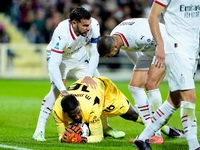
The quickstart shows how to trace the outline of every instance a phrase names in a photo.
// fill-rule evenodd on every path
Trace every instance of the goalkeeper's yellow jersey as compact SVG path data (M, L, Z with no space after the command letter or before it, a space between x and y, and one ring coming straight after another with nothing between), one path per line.
M93 78L97 84L96 89L90 88L92 87L87 87L85 83L81 83L82 79L79 80L72 84L67 90L70 94L72 94L76 97L79 102L82 116L82 122L88 122L91 134L88 138L89 143L90 142L99 142L103 140L103 132L101 119L102 115L102 113L108 117L112 117L125 114L128 111L129 107L129 102L125 96L123 94L115 85L112 81L107 78L103 77L95 77ZM59 136L61 136L64 131L66 126L68 126L68 122L72 121L62 110L61 103L62 97L61 97L57 99L53 108L53 115L58 127Z

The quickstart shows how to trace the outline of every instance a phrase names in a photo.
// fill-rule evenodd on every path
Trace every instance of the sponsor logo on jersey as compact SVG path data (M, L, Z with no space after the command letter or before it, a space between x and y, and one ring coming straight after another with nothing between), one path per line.
M200 11L200 5L189 5L191 6L180 5L180 11Z
M90 43L90 40L87 36L85 39L85 43L88 44Z
M58 37L60 41L62 39L59 35Z
M94 116L92 121L91 122L91 123L95 123L101 120L100 119L100 118L96 116Z
M200 16L200 5L192 5L192 4L188 6L182 5L180 5L180 12L184 12L184 18L195 18Z
M82 47L81 45L79 48L78 46L78 48L71 51L71 47L66 48L65 47L63 51L64 55L64 56L68 56L73 54L79 51ZM70 52L69 53L69 51L70 51Z
M119 26L130 25L132 25L136 22L132 21L125 21L127 22L123 22L119 24Z

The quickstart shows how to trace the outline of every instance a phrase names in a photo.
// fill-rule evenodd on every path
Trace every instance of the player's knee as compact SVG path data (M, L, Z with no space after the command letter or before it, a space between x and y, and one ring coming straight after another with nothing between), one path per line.
M196 103L196 97L195 93L191 92L188 91L186 94L182 95L182 100L184 101L188 101L192 103Z
M159 85L156 84L158 83L151 81L147 80L145 84L145 87L147 91L154 90L152 89L157 89Z
M128 111L123 115L121 115L121 117L128 120L132 120L132 121L136 122L136 121L138 118L138 114L132 105L130 105L130 107Z

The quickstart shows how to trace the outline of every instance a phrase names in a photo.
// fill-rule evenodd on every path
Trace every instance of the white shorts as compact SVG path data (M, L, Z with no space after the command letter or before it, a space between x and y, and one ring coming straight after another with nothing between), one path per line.
M76 59L63 58L62 62L61 63L60 67L62 78L62 79L66 79L68 72L70 72L74 75L76 80L82 78L84 78L85 77L89 67L89 57L86 53L82 58L78 60ZM96 70L93 75L94 76L100 76L100 75L97 69Z
M178 54L170 53L171 54L166 54L165 60L165 64L166 74L168 80L169 86L171 92L179 90L183 90L194 89L195 87L194 81L194 77L197 67L197 63L198 63L197 59L189 58L186 57L186 56Z
M143 53L143 54L138 57L140 58L138 58L136 63L134 67L134 70L149 70L150 67L152 63L153 59L154 56L146 54L147 53Z

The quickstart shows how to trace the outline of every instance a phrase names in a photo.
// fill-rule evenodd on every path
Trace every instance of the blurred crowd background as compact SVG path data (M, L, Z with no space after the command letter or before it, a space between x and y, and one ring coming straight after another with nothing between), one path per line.
M0 43L9 43L0 45L0 78L28 77L37 76L40 78L42 76L48 77L48 73L47 69L45 51L46 46L50 41L54 30L61 21L69 18L71 10L79 6L83 7L91 12L92 17L93 17L99 21L101 35L109 34L116 25L122 21L129 18L148 18L153 0L0 0ZM99 69L105 69L105 71L101 70L101 72L109 72L118 71L127 74L121 76L130 76L132 71L133 65L125 55L124 51L120 51L120 54L111 59L101 58L99 64ZM200 81L200 61L198 66L199 74L198 76ZM160 16L160 21L163 22L162 16ZM112 70L107 70L107 68ZM15 45L20 44L22 45Z
M19 30L21 30L31 43L48 43L55 28L59 22L68 18L71 10L79 6L86 8L87 10L91 12L92 16L98 20L101 28L101 35L105 34L109 34L112 29L120 22L126 19L130 18L147 17L153 0L7 0L0 2L0 11L6 14L7 16L11 17L12 23L16 24ZM10 37L6 37L4 33L1 33L0 41L4 43L9 41L8 38ZM4 28L1 23L0 28L1 32L4 32ZM2 34L4 34L3 38Z

